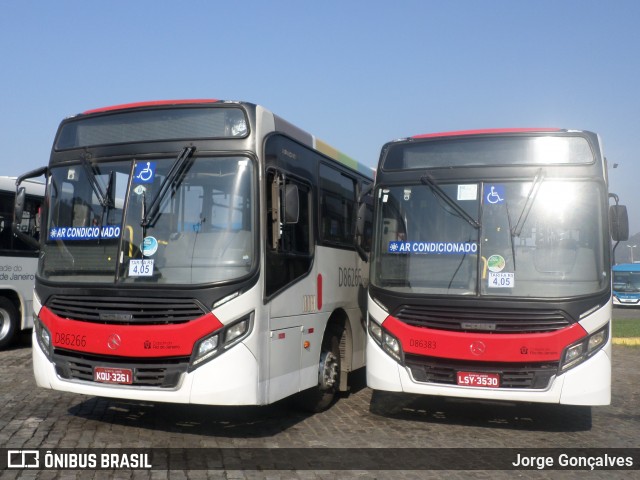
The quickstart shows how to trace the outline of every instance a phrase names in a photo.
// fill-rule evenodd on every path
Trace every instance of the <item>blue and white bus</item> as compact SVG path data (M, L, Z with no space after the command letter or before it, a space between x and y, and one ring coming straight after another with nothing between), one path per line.
M640 306L640 263L634 263L632 264L621 264L613 266L613 304L616 306Z

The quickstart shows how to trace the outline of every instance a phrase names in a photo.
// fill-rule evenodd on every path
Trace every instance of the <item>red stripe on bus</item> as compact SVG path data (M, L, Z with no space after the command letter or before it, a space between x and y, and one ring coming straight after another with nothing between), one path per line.
M469 130L434 133L411 136L416 139L446 137L461 136L476 135L491 134L514 133L545 133L562 131L561 129L555 128L511 128L509 129L489 129Z
M82 113L85 114L91 114L119 110L156 106L190 104L215 103L220 101L216 99L186 99L184 100L165 100L141 102L130 103L111 106L88 110Z
M323 297L323 292L322 275L318 273L317 278L317 308L319 311L322 309Z
M163 357L186 356L191 355L195 341L223 327L222 323L211 313L192 321L180 324L156 325L132 325L100 324L61 318L44 306L40 311L39 318L49 330L54 347L58 348L95 354L132 357Z
M585 337L587 333L581 325L577 324L554 332L513 334L477 333L447 331L410 326L392 316L388 316L382 325L401 342L403 352L430 357L464 360L494 362L538 362L559 361L565 347Z

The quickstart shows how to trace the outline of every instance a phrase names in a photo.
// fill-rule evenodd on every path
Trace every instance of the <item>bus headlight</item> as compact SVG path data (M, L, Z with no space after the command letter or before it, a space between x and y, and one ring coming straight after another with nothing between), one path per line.
M369 316L369 322L368 329L369 333L373 339L382 349L384 351L395 360L400 363L402 363L402 350L400 341Z
M199 363L207 358L209 355L214 353L217 348L219 341L219 334L214 334L200 341L197 351L197 357L193 364Z
M225 340L225 345L228 346L232 343L237 339L241 337L247 332L249 324L249 318L246 318L230 326L226 329Z
M190 371L198 367L208 361L223 353L249 335L252 323L253 313L200 339L195 345L192 356L191 361Z
M604 346L607 342L609 334L609 323L607 325L594 333L574 344L566 348L562 357L560 368L561 371L565 371L578 365L592 356Z
M382 327L374 321L369 316L369 332L376 342L381 345L382 343Z
M51 339L51 335L46 327L39 318L35 318L34 324L34 328L38 344L43 352L47 357L49 359L51 359L51 352L52 348Z

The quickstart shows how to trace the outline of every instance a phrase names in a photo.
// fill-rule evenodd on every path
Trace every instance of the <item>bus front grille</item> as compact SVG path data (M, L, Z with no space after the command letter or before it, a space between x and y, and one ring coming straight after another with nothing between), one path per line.
M431 383L449 385L457 385L457 372L491 373L498 374L500 378L500 388L527 389L546 389L553 377L557 374L560 365L556 362L521 364L517 363L499 363L454 361L443 359L437 359L415 355L405 354L405 364L409 369L414 380L421 383Z
M168 359L164 358L160 364L157 359L144 360L140 359L120 359L112 357L103 357L91 355L76 355L66 351L55 350L53 358L57 375L65 380L78 380L88 382L94 382L94 367L125 368L131 370L133 375L133 386L166 388L170 389L178 386L182 374L186 372L189 364L189 357Z
M154 325L184 323L199 318L207 313L206 309L196 300L187 298L147 298L72 296L55 295L49 299L46 305L57 316L68 319L95 323L112 324L145 325Z
M439 306L403 305L394 312L393 316L405 323L412 326L442 330L465 332L469 331L478 332L507 333L539 333L556 331L570 326L572 322L563 312L556 310L506 309L480 309Z

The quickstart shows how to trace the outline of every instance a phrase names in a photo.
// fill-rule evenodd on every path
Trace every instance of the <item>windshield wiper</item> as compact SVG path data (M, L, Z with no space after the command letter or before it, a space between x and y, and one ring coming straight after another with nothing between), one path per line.
M512 237L519 237L521 233L527 218L529 214L540 187L544 179L544 175L542 169L539 169L533 181L533 183L526 200L523 209L517 222L515 226L511 231Z
M167 175L162 182L159 189L148 208L145 201L143 205L143 214L141 222L141 226L145 228L154 224L160 213L160 206L168 191L181 181L183 177L189 169L193 161L192 157L196 149L195 147L185 147L176 159Z
M432 191L435 194L448 204L452 208L454 209L456 213L476 229L480 228L481 224L473 218L452 199L438 186L433 178L428 173L420 178L421 182L429 187Z
M80 156L82 165L86 173L89 183L97 197L101 206L107 208L114 206L109 195L108 186L105 193L97 179L97 174L99 173L96 168L90 164L87 154L85 153Z

